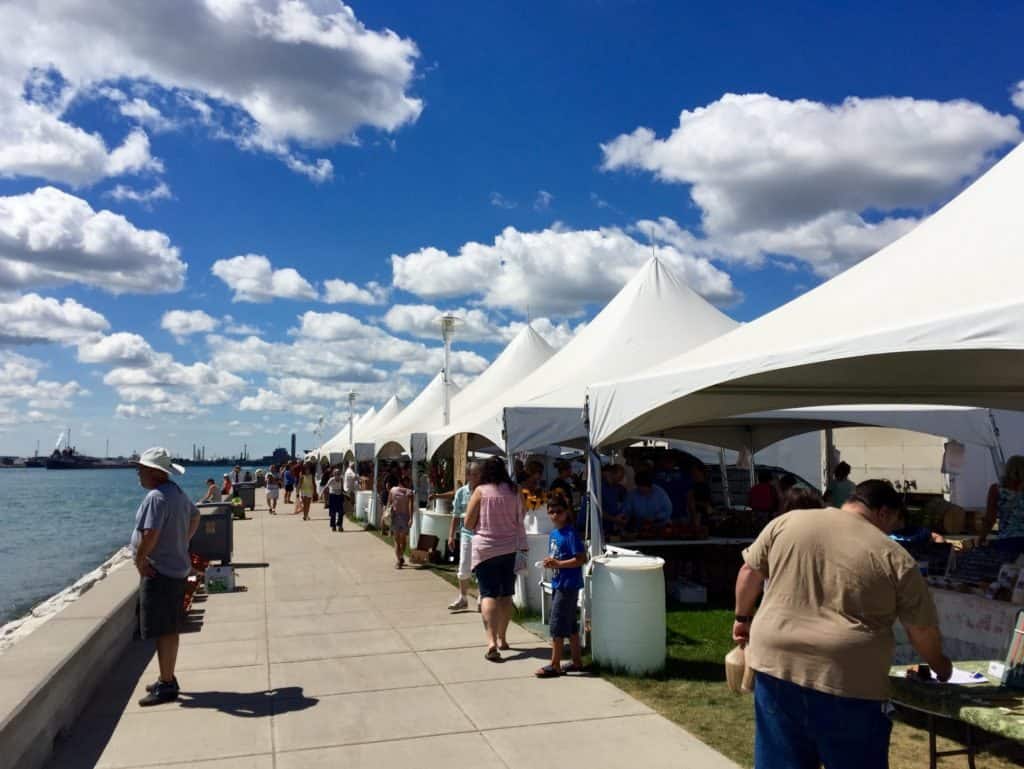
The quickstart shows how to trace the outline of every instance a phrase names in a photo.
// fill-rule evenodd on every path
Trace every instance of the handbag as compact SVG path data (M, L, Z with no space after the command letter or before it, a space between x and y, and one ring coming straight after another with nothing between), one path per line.
M386 506L383 513L382 522L382 526L389 528L391 527L393 509L390 501Z

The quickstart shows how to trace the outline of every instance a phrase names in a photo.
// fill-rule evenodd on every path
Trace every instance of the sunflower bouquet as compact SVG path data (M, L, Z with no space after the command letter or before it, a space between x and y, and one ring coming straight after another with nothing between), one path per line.
M533 511L547 504L547 493L542 490L533 491L523 486L520 491L522 498L525 511Z

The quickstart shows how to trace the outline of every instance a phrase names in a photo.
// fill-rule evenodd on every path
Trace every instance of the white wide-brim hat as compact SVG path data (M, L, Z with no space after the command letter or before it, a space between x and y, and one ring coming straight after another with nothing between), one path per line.
M165 448L159 447L153 447L144 451L135 464L161 471L169 475L174 474L181 475L185 473L185 468L172 462L170 454Z

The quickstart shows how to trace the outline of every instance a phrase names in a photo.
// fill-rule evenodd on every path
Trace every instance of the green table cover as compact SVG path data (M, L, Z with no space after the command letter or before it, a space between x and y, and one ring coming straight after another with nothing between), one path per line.
M891 669L890 676L892 699L895 703L937 715L958 720L1004 738L1024 743L1024 691L1011 689L1001 686L997 679L989 679L988 683L954 685L920 682L905 677L907 666L898 666ZM987 675L988 661L968 661L953 663L960 669Z

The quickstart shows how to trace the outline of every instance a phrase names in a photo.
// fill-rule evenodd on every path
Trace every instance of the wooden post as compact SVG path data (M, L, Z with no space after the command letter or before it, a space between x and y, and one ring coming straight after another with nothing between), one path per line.
M466 473L468 454L468 433L459 433L454 436L453 443L453 478L456 489L462 483L466 483Z

